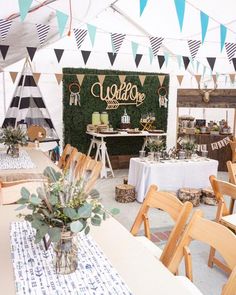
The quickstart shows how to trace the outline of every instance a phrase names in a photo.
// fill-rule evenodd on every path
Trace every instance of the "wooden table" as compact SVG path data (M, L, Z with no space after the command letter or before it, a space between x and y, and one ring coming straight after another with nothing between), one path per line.
M158 260L119 223L113 218L109 218L99 227L91 227L91 234L92 236L100 246L115 268L124 280L130 289L133 295L152 295L156 294L161 295L190 295L191 293L177 280L173 274L169 272L167 268ZM0 207L0 214L1 218L0 227L0 262L0 285L5 294L10 295L15 295L15 290L13 268L11 260L10 243L9 228L10 222L17 219L15 209L18 205L13 205L9 206Z

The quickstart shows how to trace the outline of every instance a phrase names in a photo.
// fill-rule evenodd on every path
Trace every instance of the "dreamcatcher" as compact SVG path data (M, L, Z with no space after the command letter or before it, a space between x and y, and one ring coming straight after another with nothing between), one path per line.
M76 82L74 82L69 85L70 97L69 105L77 105L81 106L80 101L80 85Z
M159 101L159 107L163 107L162 106L166 108L167 108L167 101L168 103L167 94L167 89L163 86L158 89Z

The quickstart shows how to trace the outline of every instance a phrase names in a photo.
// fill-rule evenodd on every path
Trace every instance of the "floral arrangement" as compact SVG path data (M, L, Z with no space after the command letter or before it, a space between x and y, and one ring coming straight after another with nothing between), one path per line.
M149 138L147 142L147 147L150 151L151 152L161 152L163 150L164 146L164 145L163 141L159 139L155 139Z
M182 149L189 151L194 151L196 148L195 139L191 137L185 136L181 142L181 145Z
M11 126L7 126L7 127L1 129L0 132L0 143L4 143L3 144L8 146L8 148L7 153L8 153L11 147L16 145L20 145L22 146L27 145L27 136L26 132L22 130L19 126L15 128Z
M22 188L21 193L21 197L17 202L22 205L18 209L22 209L26 207L32 211L32 213L25 215L19 213L19 216L30 222L32 226L36 231L35 241L36 243L40 241L48 234L52 242L57 242L61 239L61 234L69 231L73 233L84 231L86 235L90 230L90 224L97 226L101 224L102 220L106 219L108 215L107 213L98 200L100 194L95 190L91 191L89 195L84 192L84 187L86 183L87 176L78 180L74 175L72 169L64 174L57 172L51 167L47 167L44 172L44 174L49 180L48 185L45 185L44 189L40 188L37 189L37 194L31 194L26 188ZM118 214L118 209L112 209L111 214Z

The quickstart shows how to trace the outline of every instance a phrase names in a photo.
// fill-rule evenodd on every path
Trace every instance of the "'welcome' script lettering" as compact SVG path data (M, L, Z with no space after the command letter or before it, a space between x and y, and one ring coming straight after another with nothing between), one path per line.
M98 97L103 101L107 101L107 109L115 109L119 107L119 105L130 105L134 104L138 106L142 104L146 96L144 93L140 93L138 90L137 85L132 85L132 83L128 82L129 83L124 82L120 84L120 87L116 84L112 84L112 85L105 88L103 86L100 82L95 82L91 87L91 92L93 96Z

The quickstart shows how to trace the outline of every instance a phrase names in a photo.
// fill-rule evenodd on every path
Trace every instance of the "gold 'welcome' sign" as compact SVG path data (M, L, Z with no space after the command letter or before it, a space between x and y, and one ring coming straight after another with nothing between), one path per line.
M112 84L112 85L105 88L100 82L95 82L91 87L91 91L92 95L99 98L103 101L106 101L107 105L106 109L116 109L121 105L136 105L137 107L141 105L144 101L146 96L145 94L138 91L137 85L135 85L129 82L128 83L124 82L119 85L119 86L116 84Z

